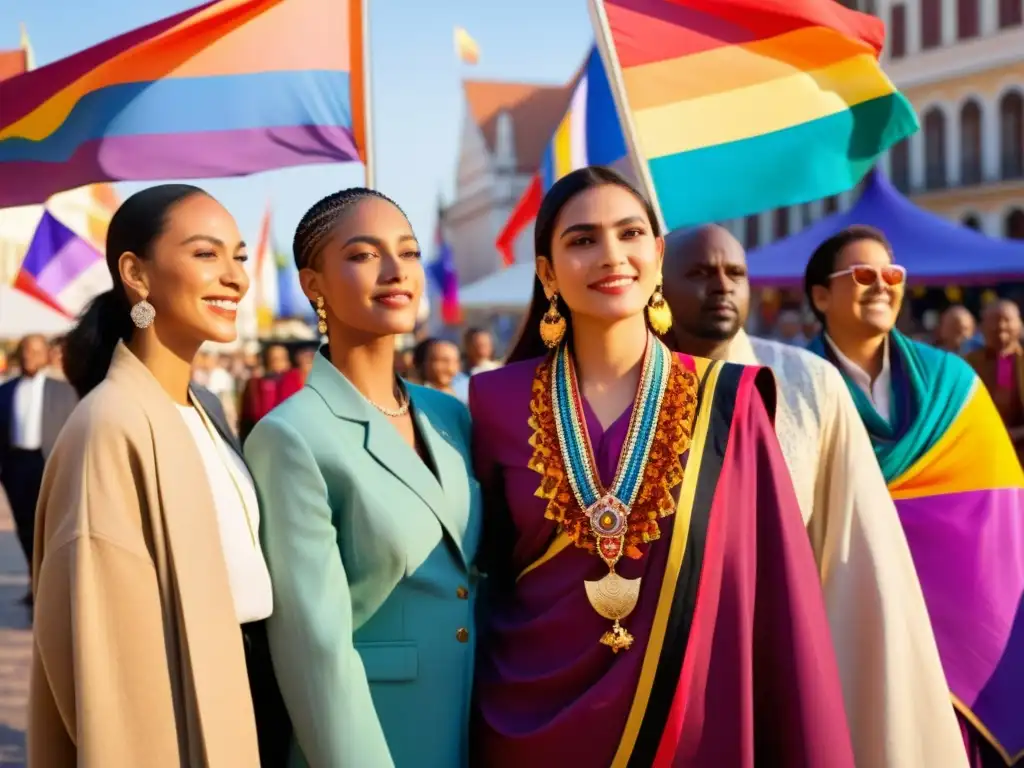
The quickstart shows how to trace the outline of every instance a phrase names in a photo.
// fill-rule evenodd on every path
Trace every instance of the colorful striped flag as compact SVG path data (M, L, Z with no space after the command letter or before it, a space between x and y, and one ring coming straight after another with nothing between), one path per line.
M472 65L479 63L480 53L479 47L477 43L463 27L454 27L454 46L457 57L463 62Z
M276 168L313 163L367 160L364 105L362 0L216 0L104 42L59 61L0 83L0 207L42 202L56 192L99 181L239 176Z
M462 321L462 313L459 295L459 283L457 271L455 267L453 253L443 234L443 211L439 208L435 238L435 245L436 251L434 259L428 266L428 272L430 277L435 284L441 296L441 313L442 321L447 325L459 325Z
M852 188L871 168L881 152L918 129L915 112L879 67L878 59L884 40L884 25L879 19L847 9L833 0L590 0L597 36L623 108L626 132L645 179L670 229L740 216L829 196Z
M44 212L14 282L14 288L69 316L75 316L93 296L110 286L110 278L102 254L92 245L58 220L48 210Z
M575 79L567 110L543 154L540 169L517 203L496 242L496 248L502 253L506 266L514 262L513 245L519 235L536 217L543 194L559 179L575 169L591 165L611 165L621 161L628 154L607 75L597 48L591 50Z
M277 317L283 319L299 319L314 325L316 321L316 313L302 289L297 268L294 259L288 254L276 248L278 254L276 258L277 276Z

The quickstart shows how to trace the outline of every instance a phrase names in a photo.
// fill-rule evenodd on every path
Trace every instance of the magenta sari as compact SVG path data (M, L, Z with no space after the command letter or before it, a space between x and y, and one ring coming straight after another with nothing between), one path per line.
M489 573L483 603L476 685L474 765L503 768L573 765L581 768L756 767L764 766L852 768L854 764L838 675L813 556L765 401L774 402L776 384L765 370L680 357L685 367L703 377L698 409L675 514L661 520L661 538L645 546L642 559L621 561L617 569L625 578L644 577L638 606L623 623L636 639L632 648L616 655L597 641L609 625L589 604L582 581L601 577L608 570L596 556L569 544L545 515L545 501L535 495L541 477L527 466L531 456L530 400L537 359L473 377L470 394L476 468L487 498L483 566ZM627 411L605 431L588 408L586 418L602 483L611 482L631 415Z

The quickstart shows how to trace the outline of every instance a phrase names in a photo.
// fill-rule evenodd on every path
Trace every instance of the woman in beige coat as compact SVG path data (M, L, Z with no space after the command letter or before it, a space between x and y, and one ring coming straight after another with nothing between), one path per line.
M236 338L235 308L248 289L245 248L233 219L220 204L196 187L164 184L141 191L124 202L110 223L106 258L115 287L94 301L66 342L65 371L83 399L61 433L47 465L37 513L33 584L36 606L27 757L32 768L203 768L254 768L260 765L253 701L261 695L265 669L255 676L245 650L273 608L269 576L258 545L258 509L252 481L214 400L190 387L190 369L201 343Z

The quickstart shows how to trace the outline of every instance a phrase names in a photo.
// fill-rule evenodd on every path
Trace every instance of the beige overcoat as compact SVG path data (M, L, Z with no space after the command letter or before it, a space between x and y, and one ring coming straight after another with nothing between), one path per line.
M257 768L259 763L256 733L240 631L232 601L212 497L197 448L177 408L145 366L125 347L119 344L107 379L81 402L62 431L47 464L37 511L33 588L35 596L34 639L29 708L28 761L30 768Z

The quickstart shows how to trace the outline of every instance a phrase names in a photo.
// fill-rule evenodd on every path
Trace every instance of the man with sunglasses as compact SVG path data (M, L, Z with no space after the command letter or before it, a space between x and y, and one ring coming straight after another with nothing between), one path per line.
M750 309L746 258L741 244L724 228L710 225L691 232L677 231L667 236L663 272L663 290L675 322L665 342L685 353L771 368L776 376L780 395L775 425L821 574L822 586L839 665L857 765L875 768L961 768L966 764L955 719L948 705L948 691L914 565L869 440L841 376L833 367L804 349L776 341L748 337L743 330Z
M851 227L824 241L812 255L805 270L805 292L824 329L809 348L839 368L867 430L902 523L913 556L971 765L975 768L1010 765L1024 754L1024 719L1021 715L1021 693L1024 689L1024 633L1016 629L1024 587L1024 473L989 393L968 364L956 355L911 340L894 328L904 296L906 270L893 263L892 249L882 232L868 227Z

